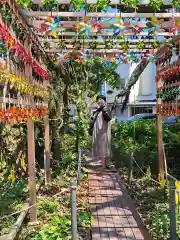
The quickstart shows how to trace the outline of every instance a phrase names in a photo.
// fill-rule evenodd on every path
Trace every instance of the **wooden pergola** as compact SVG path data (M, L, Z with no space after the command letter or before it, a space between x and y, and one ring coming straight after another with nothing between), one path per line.
M175 10L171 0L164 0L164 6L160 7L158 11L153 11L153 8L149 6L150 0L140 0L137 9L127 8L126 7L121 0L111 0L109 4L115 11L100 11L95 7L93 11L89 12L87 10L75 11L70 6L68 12L66 7L72 5L70 0L60 0L53 4L52 8L49 11L40 9L41 0L35 0L30 11L25 11L25 14L31 27L36 34L41 45L43 47L46 42L50 46L45 50L47 54L53 54L71 52L74 50L74 42L77 41L81 44L81 50L89 49L93 51L94 55L102 56L105 54L114 56L117 54L127 54L129 53L122 48L122 43L125 41L129 43L129 52L133 51L136 54L146 54L144 55L152 54L156 55L157 50L151 45L156 41L160 42L158 48L165 49L167 49L162 47L171 40L176 39L176 35L180 33L180 25L176 24L180 22L180 12L177 8L175 12ZM80 34L77 30L76 25L84 22L84 16L88 22L84 24L91 24L91 20L94 19L101 25L101 30L97 32L90 31L90 34ZM37 30L41 25L47 23L49 17L54 18L60 18L60 26L65 30L57 29L56 36L50 31L47 35L45 32ZM114 30L113 25L118 17L122 20L121 25L128 21L129 23L128 27L123 30L123 38L114 37ZM161 123L162 121L158 111L158 123L159 129L158 136L159 168L161 173L163 170L162 159L162 144ZM158 21L154 24L160 24L159 30L155 29L153 33L149 33L147 22L153 20L150 19L154 18ZM105 43L108 40L113 40L113 46L107 50ZM87 0L85 4L95 5L98 0ZM144 49L138 49L138 45L139 41L143 41L144 45ZM96 43L96 48L92 50L89 45L91 43ZM141 29L138 33L133 30L135 28ZM65 44L65 48L60 47L61 43ZM62 8L62 12L58 10ZM172 13L169 11L173 9Z
M120 53L124 52L121 47L121 44L124 40L113 37L113 28L111 27L113 23L112 19L119 17L122 19L130 20L130 27L124 30L124 34L125 40L129 42L130 51L137 51L137 45L139 40L142 40L145 44L144 49L138 50L143 53L147 50L153 50L152 43L158 39L158 37L165 37L167 40L160 40L159 43L163 44L175 35L170 29L173 25L175 21L180 21L180 12L171 13L167 12L172 6L171 0L164 0L164 8L155 13L152 11L152 7L148 6L150 0L140 0L138 7L139 8L135 10L131 8L125 8L123 1L115 0L110 1L110 6L115 10L110 12L97 11L95 8L93 12L83 11L64 11L58 12L62 5L66 7L71 4L69 0L65 0L57 1L51 11L44 11L40 10L40 5L43 1L37 0L33 2L36 6L36 11L31 10L26 12L25 14L28 18L29 25L34 29L43 47L43 42L49 42L50 48L45 50L48 53L62 53L67 51L71 51L74 49L73 42L76 38L83 45L82 49L89 49L89 43L94 42L96 43L96 48L94 52L99 55L105 53L109 55L113 55L116 53ZM91 32L88 37L77 33L76 25L83 22L84 15L88 18L89 22L94 18L101 24L101 31L97 33ZM38 31L39 26L47 22L48 17L61 17L60 25L66 30L57 29L57 36L54 38L52 33L47 34ZM161 29L155 32L155 34L150 34L146 31L148 28L146 24L152 17L165 20L161 25ZM105 49L105 41L111 39L112 39L114 43L113 48L109 49ZM95 0L87 0L85 3L94 5L98 2ZM62 49L58 46L60 42L65 44L67 48ZM140 28L141 30L138 34L133 31L133 27ZM32 4L32 9L34 9Z
M73 51L74 47L72 43L74 40L78 40L82 45L83 50L89 49L89 43L96 42L96 49L93 49L94 54L101 55L107 54L113 56L118 53L122 53L127 54L127 51L123 51L122 44L125 40L129 42L129 50L139 54L142 53L147 54L147 50L153 53L155 49L152 47L152 43L157 41L158 37L165 37L165 40L158 40L162 45L170 39L175 37L175 34L170 29L175 23L175 21L180 21L180 12L172 13L165 12L166 10L172 8L172 3L168 0L163 1L166 7L155 13L151 11L153 9L148 6L149 0L140 0L139 8L136 10L127 8L118 0L113 0L109 3L114 8L115 12L110 12L96 11L92 12L80 11L63 11L59 12L58 9L63 5L69 6L69 0L61 0L55 3L54 5L57 11L52 10L46 11L38 10L43 2L38 0L34 1L34 5L36 5L36 11L33 11L34 7L32 5L30 10L24 10L24 15L14 0L6 0L14 15L18 20L26 29L26 38L28 39L23 46L32 57L32 48L35 46L42 53L38 64L47 71L42 59L47 57L49 53L53 54ZM35 162L34 122L32 118L29 117L27 121L28 137L28 165L29 177L30 207L30 213L31 221L36 221L36 185ZM47 184L50 180L50 151L49 126L48 113L44 118L44 126L45 146L44 157L45 179ZM21 100L19 104L18 97L14 100L10 97L10 99L6 99L6 96L3 96L3 103L6 104L14 103L16 105L21 105L22 108L28 106L32 108L39 107L48 107L48 97L44 98L42 102L37 102L31 97L22 97L20 93ZM90 21L94 18L101 24L101 30L97 33L92 31L89 36L78 34L76 25L83 22L84 16ZM60 23L65 30L57 29L57 37L52 32L46 34L42 31L38 31L39 26L42 24L47 23L49 17L60 17ZM113 37L112 19L118 18L123 19L122 23L128 20L130 27L124 29L124 39L121 39ZM153 34L150 34L146 31L148 28L144 19L149 20L153 17L160 19L164 19L160 29ZM28 66L22 74L15 70L14 69L16 75L27 77L27 82L36 83L36 82L32 75L32 67ZM109 49L105 49L105 41L113 39L113 46ZM144 49L138 49L137 45L140 39L145 44ZM42 86L47 89L49 82L44 80ZM95 4L97 0L87 0L87 4ZM67 45L64 49L57 46L62 42ZM47 50L44 47L44 42L49 42L50 46ZM137 34L131 29L134 27L141 29ZM7 61L7 67L11 66L11 62ZM117 12L120 8L121 12ZM143 19L143 21L139 21L139 19ZM102 40L97 37L102 37Z

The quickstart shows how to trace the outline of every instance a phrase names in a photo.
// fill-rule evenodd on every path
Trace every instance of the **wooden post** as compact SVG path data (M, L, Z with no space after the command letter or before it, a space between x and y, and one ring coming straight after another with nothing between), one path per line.
M159 111L157 113L157 135L158 151L158 156L159 172L160 176L163 176L164 172L164 159L163 144L163 138L162 123L162 117Z
M172 240L176 240L176 211L175 194L176 187L175 185L175 181L172 179L170 179L169 182L169 190L170 196L169 201L170 199L169 205L169 209L170 225L170 239Z
M30 221L33 222L37 221L36 206L36 181L35 162L35 149L34 130L34 123L32 119L30 117L27 122L27 129L28 147L28 164L29 182L29 200L30 206L32 206L29 211L30 211Z
M129 165L128 178L128 184L131 185L133 177L133 154L132 152L129 160Z
M157 137L158 153L158 157L159 173L159 177L161 181L161 176L164 176L164 160L163 143L163 135L162 122L162 118L160 109L161 105L161 98L158 96L157 101L157 120L156 118L157 124ZM159 81L156 80L156 89L157 95L160 95L159 94L159 89L160 85ZM157 64L156 69L157 67L156 72L158 73L159 66Z
M45 137L45 143L44 158L44 162L45 178L45 184L47 184L51 181L50 164L50 146L49 129L49 120L48 115L44 117L44 121Z

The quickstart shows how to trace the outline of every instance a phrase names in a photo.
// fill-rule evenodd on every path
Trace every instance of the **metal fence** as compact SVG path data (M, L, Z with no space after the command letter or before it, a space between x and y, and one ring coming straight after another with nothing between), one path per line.
M80 181L81 177L81 166L82 152L83 151L79 150L77 156L77 174L75 179L71 184L71 226L72 240L76 240L78 239L77 222L77 187Z

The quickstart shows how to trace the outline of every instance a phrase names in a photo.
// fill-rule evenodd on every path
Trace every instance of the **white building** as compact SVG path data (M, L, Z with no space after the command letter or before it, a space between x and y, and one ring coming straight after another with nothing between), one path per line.
M123 113L122 115L121 110L121 100L120 98L116 107L116 117L118 121L127 120L129 117L139 113L146 113L144 112L155 113L156 111L156 84L155 80L156 72L156 68L155 64L151 63L149 63L137 82L131 90L130 96L129 97L129 101L126 108ZM125 79L125 81L120 88L124 88L122 87L127 84L133 71L137 65L135 63L133 64L120 64L117 70L117 71L121 77ZM116 93L117 94L119 90L114 90L113 93L109 94L108 95L108 91L112 90L107 86L107 96L107 101L109 105L113 104Z

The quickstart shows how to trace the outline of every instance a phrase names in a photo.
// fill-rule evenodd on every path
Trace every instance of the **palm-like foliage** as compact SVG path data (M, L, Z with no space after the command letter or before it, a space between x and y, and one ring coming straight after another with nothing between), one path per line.
M121 111L123 112L126 106L129 99L130 92L132 87L135 85L138 80L140 76L143 72L149 63L151 61L147 60L142 60L137 66L133 72L132 73L129 81L127 85L121 90L117 96L117 98L124 97L125 97L123 102Z

